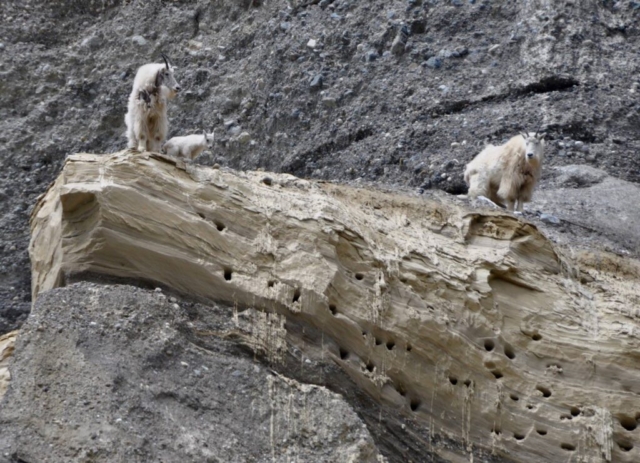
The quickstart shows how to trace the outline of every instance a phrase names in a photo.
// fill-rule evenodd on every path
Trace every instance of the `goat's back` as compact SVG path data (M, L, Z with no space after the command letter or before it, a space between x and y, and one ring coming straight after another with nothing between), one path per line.
M139 89L143 87L148 84L155 84L155 78L158 71L165 67L165 65L160 63L148 63L138 68L134 81L134 87Z

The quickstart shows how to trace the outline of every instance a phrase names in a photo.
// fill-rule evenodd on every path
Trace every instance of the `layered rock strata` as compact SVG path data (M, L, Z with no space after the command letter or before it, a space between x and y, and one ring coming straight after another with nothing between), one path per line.
M640 264L603 253L573 255L570 249L559 250L533 225L505 213L467 210L452 204L298 179L293 176L181 166L159 155L122 152L106 156L82 154L69 157L61 175L37 204L31 219L32 294L36 301L44 291L98 275L152 283L202 301L214 301L234 307L233 314L256 313L263 317L247 343L272 366L286 365L292 349L311 362L334 362L379 410L379 415L403 426L393 427L393 437L385 436L370 414L360 412L377 439L385 440L385 455L393 461L406 461L430 454L434 461L467 461L479 454L488 461L531 461L634 462L640 460L640 392L638 347L640 343ZM320 383L330 381L320 373L314 379ZM232 328L213 335L233 336Z
M18 332L14 331L1 336L0 337L0 399L4 396L10 381L11 377L9 370L9 364L14 350L15 342Z

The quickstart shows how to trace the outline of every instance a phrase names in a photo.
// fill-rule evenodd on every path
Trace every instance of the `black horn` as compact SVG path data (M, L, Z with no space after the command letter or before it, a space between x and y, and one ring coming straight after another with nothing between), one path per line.
M169 61L167 57L164 53L161 53L161 55L165 63L167 69L169 69Z

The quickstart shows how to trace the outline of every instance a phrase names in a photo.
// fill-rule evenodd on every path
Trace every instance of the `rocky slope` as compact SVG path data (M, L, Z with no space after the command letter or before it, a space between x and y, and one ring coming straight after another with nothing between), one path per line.
M178 77L185 90L171 109L171 135L214 127L219 142L214 152L201 157L200 162L242 168L258 168L344 182L373 181L394 188L442 189L451 193L463 192L462 167L488 139L500 141L521 129L547 128L551 142L548 165L587 164L617 178L636 183L640 180L637 133L638 121L638 2L630 0L538 2L419 0L322 1L282 0L152 1L4 0L0 6L0 229L0 333L22 323L31 305L27 253L28 230L27 217L36 198L57 175L67 154L81 151L112 152L124 147L123 111L136 67L167 52L179 67ZM630 244L608 236L616 247Z
M76 155L69 158L62 173L33 211L31 248L35 309L18 338L10 388L0 408L0 453L21 461L178 461L178 454L200 461L426 461L538 462L543 461L636 462L640 455L637 363L640 262L606 253L556 246L532 224L499 211L473 210L462 204L304 180L288 175L193 167L149 153L122 152L112 155ZM116 281L164 287L150 291L112 284ZM252 365L242 346L261 361Z
M254 360L247 346L256 341L255 328L264 322L257 313L255 323L247 312L242 316L242 325L234 323L232 307L179 301L162 293L125 286L106 286L82 283L48 293L39 299L20 335L13 372L13 385L1 411L0 462L182 462L356 462L377 463L380 455L366 426L341 395L320 386L299 383ZM224 332L235 334L243 343L215 335ZM346 383L346 374L339 381Z

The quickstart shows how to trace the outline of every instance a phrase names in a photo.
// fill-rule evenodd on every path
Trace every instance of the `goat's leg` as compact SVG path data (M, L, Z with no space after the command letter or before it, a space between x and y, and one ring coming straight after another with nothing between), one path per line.
M138 139L138 145L137 147L138 151L143 152L147 151L147 141L145 137L144 139L144 135L141 134L139 138Z
M469 181L468 198L476 198L481 196L485 197L489 197L487 185L487 181L484 177L479 174L475 174L470 176Z
M149 140L149 151L154 152L160 152L161 146L161 142L160 138L157 134L155 137Z
M127 112L125 116L125 124L127 128L127 147L130 149L137 149L137 139L134 119L132 113L133 109L130 107Z
M515 205L515 201L511 200L505 200L505 202L507 210L513 212L514 210Z
M144 116L138 114L138 118L134 121L134 134L137 139L137 147L138 151L143 152L147 151L147 125Z
M134 133L133 129L128 129L128 135L127 133L128 141L127 147L130 149L137 149L137 140Z

